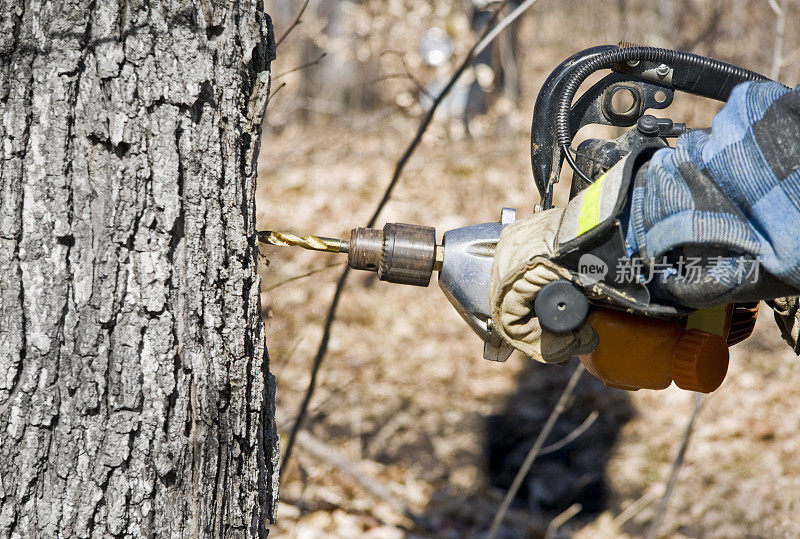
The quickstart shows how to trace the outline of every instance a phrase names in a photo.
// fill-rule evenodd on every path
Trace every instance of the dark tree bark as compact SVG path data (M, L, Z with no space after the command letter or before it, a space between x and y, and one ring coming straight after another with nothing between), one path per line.
M275 54L272 27L258 0L231 1L4 1L0 1L0 358L0 537L179 536L263 536L275 509L277 492L277 438L274 426L274 381L270 374L259 307L254 206L260 123L269 92L269 65Z

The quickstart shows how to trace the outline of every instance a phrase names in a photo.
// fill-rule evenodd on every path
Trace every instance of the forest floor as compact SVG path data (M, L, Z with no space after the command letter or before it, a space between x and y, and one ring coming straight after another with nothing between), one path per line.
M372 274L352 273L342 299L306 428L310 436L298 447L282 479L278 521L270 530L273 537L479 537L485 534L507 487L574 367L542 366L515 354L504 364L482 360L482 346L434 284L422 288L382 283ZM731 364L726 382L704 403L659 535L682 537L800 537L800 361L781 340L768 309L762 309L755 336L731 349ZM585 373L572 402L547 443L561 439L596 410L599 418L574 443L537 461L503 527L503 537L539 537L554 517L576 502L584 509L560 528L559 536L590 537L639 536L648 530L694 402L693 393L677 390L628 392L607 388ZM263 136L257 208L259 228L347 237L351 228L365 225L390 178L393 166L415 130L415 122L396 114L376 114L345 126L294 126ZM501 206L516 207L519 216L529 214L538 198L531 178L527 133L529 118L512 112L501 122L475 124L475 139L434 124L378 222L406 222L435 226L438 232L474 223L498 220ZM283 445L309 380L312 363L341 264L284 284L287 279L346 260L341 256L262 246L262 299L271 367L278 380L278 423ZM422 527L364 489L353 476L334 465L332 456L352 463L359 475L374 478L424 522ZM712 110L700 118L707 126Z

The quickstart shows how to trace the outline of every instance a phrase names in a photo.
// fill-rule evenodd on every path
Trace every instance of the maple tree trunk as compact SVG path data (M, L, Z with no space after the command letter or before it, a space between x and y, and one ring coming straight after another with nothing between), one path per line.
M233 537L266 535L277 501L277 437L274 424L274 380L270 374L260 313L254 202L261 120L269 93L269 67L275 51L271 22L258 1L49 1L2 1L0 9L0 382L0 537L110 536Z

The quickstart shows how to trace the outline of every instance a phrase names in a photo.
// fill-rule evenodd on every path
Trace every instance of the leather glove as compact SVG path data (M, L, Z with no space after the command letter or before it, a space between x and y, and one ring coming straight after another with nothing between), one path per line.
M774 312L775 321L781 330L782 338L786 341L796 354L800 355L800 309L798 309L798 297L786 297L775 299L767 302Z
M493 326L503 338L515 348L539 361L549 363L561 363L576 355L590 352L597 346L599 339L593 328L586 322L575 331L562 334L542 329L534 313L533 302L539 290L550 282L561 279L569 279L569 272L548 260L554 254L556 239L565 208L553 208L520 220L504 228L496 248L490 283L490 302Z

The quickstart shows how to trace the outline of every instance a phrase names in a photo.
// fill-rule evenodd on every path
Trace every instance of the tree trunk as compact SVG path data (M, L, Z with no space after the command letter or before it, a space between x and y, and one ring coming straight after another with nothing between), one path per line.
M269 63L275 56L271 23L256 0L238 2L46 0L1 2L0 15L0 326L0 537L179 536L264 536L275 509L277 492L277 438L274 426L274 381L270 373L259 306L254 201L261 121L269 90Z

